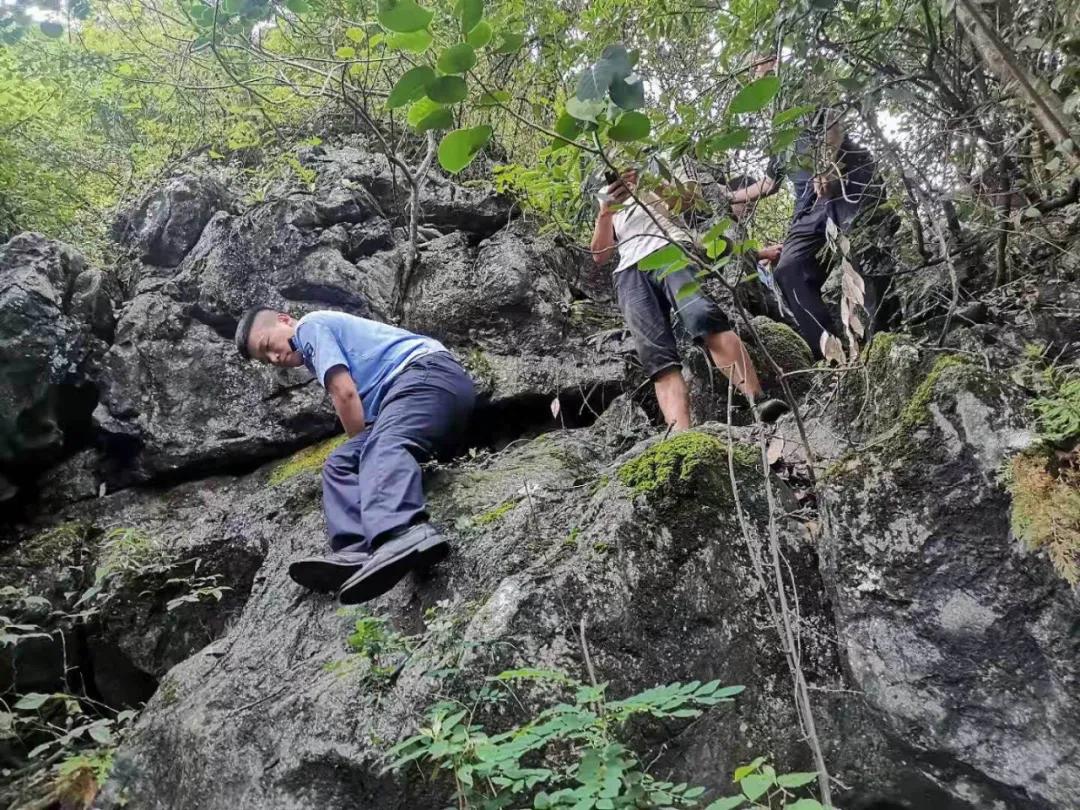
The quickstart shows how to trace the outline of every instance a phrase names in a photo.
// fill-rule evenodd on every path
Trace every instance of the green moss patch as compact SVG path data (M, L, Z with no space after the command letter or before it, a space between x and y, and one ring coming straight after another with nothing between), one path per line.
M684 431L651 447L636 458L623 464L616 472L620 481L638 494L651 494L675 489L691 480L700 468L719 468L721 464L726 467L728 455L728 445L715 436L697 431ZM756 467L757 453L753 448L737 444L734 448L735 463L742 467Z
M502 519L508 513L514 509L517 504L516 500L511 499L504 502L481 514L474 516L471 521L474 526L484 526L492 524Z
M972 363L962 356L952 355L942 355L935 363L926 377L916 390L900 414L900 424L905 433L926 422L929 418L929 405L933 400L935 392L944 376L952 369L964 367L972 367Z
M348 439L345 433L299 451L274 468L269 479L269 484L274 487L303 473L319 471L330 454Z

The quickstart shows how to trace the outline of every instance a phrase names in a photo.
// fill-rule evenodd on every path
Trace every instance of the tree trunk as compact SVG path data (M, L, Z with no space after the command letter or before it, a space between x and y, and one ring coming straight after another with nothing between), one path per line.
M1067 142L1067 148L1061 149L1072 168L1080 168L1080 158L1077 154L1078 137L1075 124L1065 113L1061 101L1045 82L1032 75L999 36L996 30L980 9L976 0L955 0L955 10L979 55L1006 88L1013 90L1027 105L1036 121L1058 148Z

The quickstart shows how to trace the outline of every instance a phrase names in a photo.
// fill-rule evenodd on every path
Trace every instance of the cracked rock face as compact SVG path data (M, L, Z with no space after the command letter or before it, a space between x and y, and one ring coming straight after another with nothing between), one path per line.
M1009 532L1009 499L998 479L1004 458L1031 443L1019 394L974 365L955 364L934 377L921 415L909 407L904 432L853 458L830 480L828 504L834 533L823 550L822 572L833 593L837 624L851 678L890 733L930 759L951 762L982 775L996 792L995 807L1066 808L1080 795L1080 759L1076 756L1080 709L1075 694L1080 681L1080 646L1072 630L1079 604L1076 593L1054 571L1046 559L1019 546ZM903 362L904 352L893 352L893 362Z
M0 248L0 352L5 360L0 368L0 500L14 496L16 488L2 476L23 480L62 458L66 442L87 429L99 364L113 329L113 313L102 272L88 267L82 256L68 245L29 232L15 237Z

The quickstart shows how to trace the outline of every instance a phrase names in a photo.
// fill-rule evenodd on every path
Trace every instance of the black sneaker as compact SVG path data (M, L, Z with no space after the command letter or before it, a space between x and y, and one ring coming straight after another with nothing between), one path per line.
M788 404L782 400L773 398L764 401L757 406L757 414L761 422L766 423L773 423L790 410Z
M289 575L297 584L314 591L329 593L335 592L351 577L372 561L373 556L370 552L355 550L343 550L335 552L331 552L323 556L300 559L290 564L288 571Z
M342 605L357 604L369 601L389 591L413 568L427 568L445 558L449 551L449 545L443 536L429 523L420 523L399 532L376 549L369 563L358 571L342 585L336 597Z

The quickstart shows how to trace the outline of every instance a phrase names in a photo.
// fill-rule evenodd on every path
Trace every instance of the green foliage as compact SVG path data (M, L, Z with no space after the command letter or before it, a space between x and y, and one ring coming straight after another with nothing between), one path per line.
M299 475L321 471L323 465L331 453L345 442L348 438L344 433L315 445L302 449L274 467L267 482L272 486L277 486Z
M738 808L762 808L766 810L781 808L788 810L826 810L825 806L813 798L799 797L797 791L815 781L819 775L815 772L798 772L779 774L769 765L764 757L760 757L747 765L741 766L735 770L733 780L741 790L742 794L714 800L704 810L734 810Z
M450 173L455 174L459 172L469 165L478 153L488 142L492 135L492 127L485 125L472 128L455 130L446 135L442 140L438 149L439 164Z
M672 492L688 485L693 479L696 471L702 468L726 468L728 456L728 445L713 435L688 429L654 445L639 456L623 464L617 472L620 481L638 494L659 494ZM734 451L734 462L742 468L756 468L758 461L756 450L745 446L735 446Z
M446 702L433 706L421 731L390 749L390 769L399 770L413 763L453 777L458 806L483 809L523 805L538 808L698 808L705 789L662 782L649 775L636 755L619 739L630 718L690 719L716 704L731 701L744 687L720 687L719 682L662 685L622 700L606 700L606 685L584 685L556 671L521 669L501 673L493 681L500 683L541 682L572 692L572 700L547 707L526 722L500 733L490 733L476 718L477 709Z
M761 110L776 97L780 89L780 81L778 77L769 75L758 79L743 87L732 99L728 108L728 113L732 115L757 112Z
M1031 401L1030 406L1037 416L1040 435L1046 441L1057 444L1064 444L1074 442L1080 438L1080 372L1074 367L1063 368L1052 365L1041 373L1041 387L1044 393Z
M351 622L352 630L346 640L349 653L345 658L329 662L324 669L343 675L357 675L366 683L376 689L382 689L390 685L402 665L419 643L416 638L403 635L395 630L386 618L370 612L362 608L343 608L338 614Z
M900 415L901 434L906 436L914 429L928 420L930 416L929 405L932 402L941 380L953 369L970 368L972 364L967 358L959 355L942 355L935 362L930 371L909 400Z

